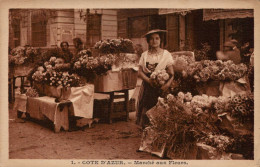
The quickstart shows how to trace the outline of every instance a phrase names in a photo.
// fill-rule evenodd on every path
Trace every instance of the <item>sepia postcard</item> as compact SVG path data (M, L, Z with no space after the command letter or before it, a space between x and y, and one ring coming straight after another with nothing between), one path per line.
M16 0L12 1L2 0L0 4L1 21L0 36L1 40L0 101L1 112L0 167L41 166L123 166L237 166L245 166L260 167L259 98L259 56L259 32L260 0L240 0L217 1L209 0L183 1L171 0L134 0L130 1L110 0L62 0Z

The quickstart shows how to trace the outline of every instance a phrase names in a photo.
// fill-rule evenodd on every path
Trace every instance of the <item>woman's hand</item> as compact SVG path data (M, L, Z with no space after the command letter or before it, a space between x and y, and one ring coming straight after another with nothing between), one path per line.
M166 84L161 87L161 89L164 93L165 92L169 89L171 83L169 82L166 83Z
M149 78L148 80L148 84L152 87L155 87L154 82L153 83L152 79Z

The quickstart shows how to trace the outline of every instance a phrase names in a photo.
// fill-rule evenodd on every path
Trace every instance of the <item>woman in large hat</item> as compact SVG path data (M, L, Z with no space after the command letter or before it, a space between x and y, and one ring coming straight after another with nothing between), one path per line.
M157 29L156 30L152 30L145 34L146 39L149 46L147 51L144 52L141 56L139 64L139 76L143 81L140 91L138 99L137 108L137 119L136 123L140 125L144 128L149 124L149 120L146 114L147 111L156 105L158 98L161 94L163 92L167 91L170 86L173 79L173 59L171 54L166 50L162 48L164 42L164 38L166 31ZM170 76L170 78L167 83L160 88L160 89L153 87L153 84L150 78L151 73L155 71L161 70L165 69Z

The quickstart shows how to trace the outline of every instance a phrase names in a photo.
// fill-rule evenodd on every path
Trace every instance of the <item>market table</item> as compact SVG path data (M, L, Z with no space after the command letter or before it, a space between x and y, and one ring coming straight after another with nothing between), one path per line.
M62 127L65 130L69 130L69 115L72 115L72 102L67 100L66 101L62 101L58 103L55 102L55 98L50 97L46 96L42 97L27 97L26 95L22 94L18 96L17 95L17 100L15 102L14 110L17 111L17 117L21 117L22 113L26 113L26 117L35 119L40 120L46 120L46 118L51 121L53 122L55 132L59 132Z
M14 111L17 111L17 116L20 117L24 113L32 118L39 120L46 120L46 118L53 122L55 132L59 132L61 127L65 130L69 129L69 116L91 119L93 118L93 112L94 90L94 85L90 84L84 85L86 86L72 88L71 94L67 100L63 100L59 102L55 102L55 98L47 96L39 97L28 97L24 94L17 94L14 107Z
M113 112L114 110L114 100L117 99L123 98L124 100L125 119L127 122L129 119L129 107L128 109L129 103L129 90L137 88L136 87L138 71L138 68L125 68L127 69L122 69L118 71L116 70L114 71L112 70L106 73L106 75L96 76L95 80L94 81L95 89L95 93L109 94L108 117L107 119L108 123L112 123L112 119L117 117L116 116Z

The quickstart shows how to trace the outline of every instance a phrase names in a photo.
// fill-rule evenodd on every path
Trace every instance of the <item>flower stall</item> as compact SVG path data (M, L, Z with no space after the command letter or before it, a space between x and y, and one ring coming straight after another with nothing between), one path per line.
M131 89L135 88L136 83L137 79L137 60L138 58L136 54L132 54L134 53L133 43L128 39L109 39L100 41L95 44L95 48L99 55L91 56L85 51L80 52L78 58L74 64L74 68L76 72L80 75L87 76L91 75L94 79L93 79L95 87L95 92L107 92L118 91L126 89Z
M136 88L138 70L137 63L138 56L134 54L134 50L132 41L128 39L108 39L97 42L94 47L97 52L97 55L92 55L88 54L88 52L84 50L80 52L78 58L74 63L74 69L77 74L81 76L89 76L94 84L95 93L109 94L110 98L109 103L108 122L112 123L112 113L114 109L114 102L113 102L115 98L124 98L124 107L126 111L126 120L128 120L129 99L129 95L128 90Z
M8 75L9 79L9 93L10 101L12 101L14 100L15 92L15 87L16 79L20 77L21 81L20 92L24 92L25 91L24 87L29 85L25 85L25 79L27 75L33 68L35 59L37 59L37 57L39 54L39 49L34 48L29 46L21 47L23 46L19 46L11 50L8 56L9 67L9 71Z
M14 107L20 111L24 112L32 118L43 120L47 118L48 120L52 121L55 126L55 132L59 132L61 127L65 130L68 130L69 126L69 117L89 119L91 120L93 117L94 93L94 85L89 83L83 78L74 73L67 64L65 64L63 58L53 56L48 59L44 62L34 70L31 77L33 82L33 86L27 90L26 94L27 98L24 98L22 95L17 97L17 100ZM20 104L24 104L25 107L21 107Z
M144 129L141 145L139 150L149 152L161 157L167 157L173 159L232 159L232 156L243 154L244 158L253 158L253 141L253 128L252 126L246 130L241 124L251 123L253 116L253 98L252 94L237 95L231 98L222 96L216 97L203 94L194 96L190 93L179 92L177 96L169 94L164 98L159 97L157 105L146 113L150 120L151 124ZM241 152L241 147L246 144L250 147L246 152ZM232 122L228 126L223 123L227 120L227 115ZM251 139L247 141L241 141L241 138ZM241 133L241 129L247 131L247 133Z
M149 125L143 130L141 144L139 150L151 153L163 158L179 159L253 159L254 155L253 147L254 129L254 97L250 90L249 83L247 78L250 72L245 64L235 64L231 61L211 60L207 60L195 61L193 54L186 52L180 53L172 53L174 61L174 80L170 89L167 93L158 98L157 104L146 113L150 121ZM157 80L157 74L152 74L150 78ZM160 77L167 79L167 75ZM160 78L159 82L163 82Z
M17 76L26 76L31 69L33 68L32 65L38 54L39 56L39 50L33 47L28 46L22 47L23 46L19 46L11 50L11 52L9 56L9 65L12 66L14 74Z

